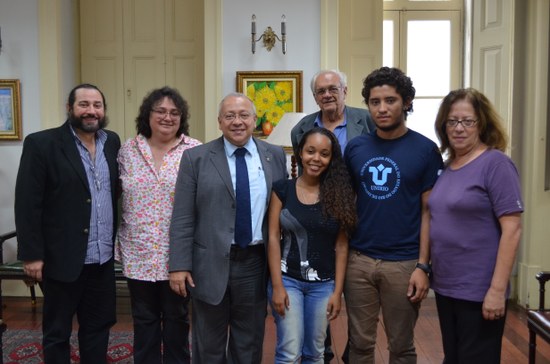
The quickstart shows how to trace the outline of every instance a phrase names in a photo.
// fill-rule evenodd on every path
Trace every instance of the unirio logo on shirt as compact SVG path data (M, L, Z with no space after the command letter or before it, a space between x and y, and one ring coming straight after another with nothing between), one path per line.
M383 200L392 197L397 191L400 185L401 178L401 173L399 168L395 162L391 159L386 157L374 157L367 161L363 166L360 173L362 187L369 197L379 200Z

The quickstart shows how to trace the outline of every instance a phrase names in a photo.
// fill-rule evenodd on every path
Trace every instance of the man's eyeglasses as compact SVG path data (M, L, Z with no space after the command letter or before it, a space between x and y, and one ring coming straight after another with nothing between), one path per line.
M477 120L470 119L458 120L452 119L448 119L450 120L446 120L446 123L447 127L455 128L458 124L461 124L463 127L468 128L473 127L477 122Z
M237 114L230 113L223 115L223 117L222 118L227 121L230 122L234 121L238 116L241 121L246 121L250 119L252 115L249 113L243 113Z
M343 87L339 86L331 86L327 88L323 88L317 89L315 91L315 95L318 96L323 96L327 91L331 94L334 95L339 93L339 90Z
M168 114L172 119L177 119L181 117L182 113L178 110L171 110L171 111L164 109L160 108L162 109L152 109L152 113L153 112L164 119Z

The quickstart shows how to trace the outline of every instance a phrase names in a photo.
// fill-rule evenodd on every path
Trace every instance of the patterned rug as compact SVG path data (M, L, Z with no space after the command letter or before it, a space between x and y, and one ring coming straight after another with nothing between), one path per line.
M8 330L3 335L3 356L4 364L43 364L42 347L41 342L42 336L41 331L33 330ZM108 352L108 363L125 364L129 364L133 363L132 350L133 336L132 332L118 332L111 331ZM71 339L71 363L79 363L80 361L76 332L73 332Z

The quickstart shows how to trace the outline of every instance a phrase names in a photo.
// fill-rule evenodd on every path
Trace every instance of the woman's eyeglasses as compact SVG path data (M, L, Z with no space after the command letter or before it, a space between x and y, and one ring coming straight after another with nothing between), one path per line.
M171 110L171 111L164 109L152 109L152 112L163 118L164 118L168 115L173 119L177 119L181 117L182 113L178 110Z
M477 122L477 120L470 119L458 120L452 119L448 119L450 120L446 120L446 126L449 127L454 128L459 124L461 124L463 127L468 128L473 127Z

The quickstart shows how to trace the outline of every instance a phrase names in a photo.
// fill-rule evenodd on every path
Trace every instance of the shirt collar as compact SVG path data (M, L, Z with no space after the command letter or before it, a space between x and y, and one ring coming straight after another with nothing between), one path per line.
M223 136L224 146L224 147L227 157L231 157L233 156L235 151L239 148L231 143L224 137ZM248 139L248 141L243 147L247 149L248 153L253 154L257 153L257 147L252 137Z
M177 139L177 141L173 146L171 149L173 149L177 147L182 144L186 145L190 143L190 138L184 134L182 133ZM141 134L139 134L135 137L138 142L138 144L146 144L147 142L147 138Z
M314 126L319 127L324 127L321 120L322 112L323 111L320 111L317 116L314 122ZM346 110L347 106L345 106L344 109L343 114L344 112L344 121L335 128L345 127L347 124L347 114Z
M95 134L96 139L101 143L104 144L107 139L107 134L103 129L99 129ZM72 125L69 122L69 127L71 131L73 136L77 142L82 143L82 142L78 135L75 131Z

